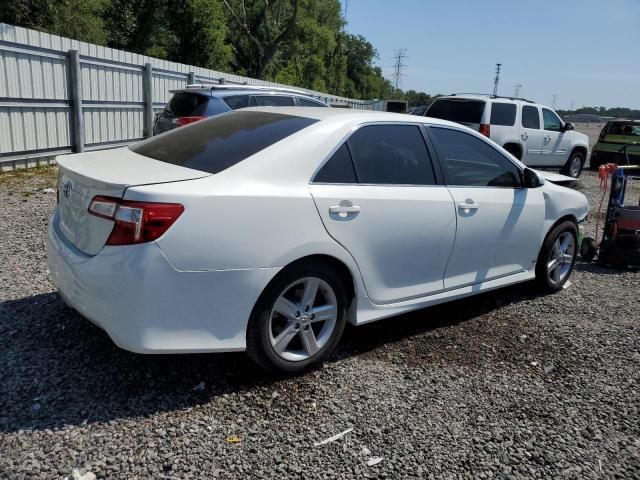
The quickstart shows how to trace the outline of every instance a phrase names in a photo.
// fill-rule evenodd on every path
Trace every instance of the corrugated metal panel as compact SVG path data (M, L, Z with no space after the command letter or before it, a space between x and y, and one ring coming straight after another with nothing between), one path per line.
M194 72L197 81L212 85L222 78L228 83L286 87L289 86L177 63L81 42L66 38L0 23L0 163L5 158L15 158L21 151L26 156L70 148L72 137L70 123L71 119L69 75L67 52L72 49L78 50L80 54L85 143L88 147L124 143L142 137L144 116L143 73L145 64L149 63L153 66L152 87L153 112L158 113L170 97L169 91L186 86L189 72ZM346 103L353 108L371 108L369 102L354 100L305 89L299 89L328 102Z

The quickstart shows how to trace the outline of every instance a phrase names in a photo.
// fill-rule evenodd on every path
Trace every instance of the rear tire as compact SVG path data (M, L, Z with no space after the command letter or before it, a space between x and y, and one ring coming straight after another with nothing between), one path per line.
M577 246L578 230L576 224L570 221L564 221L553 228L544 241L536 263L536 282L538 286L543 292L552 293L561 290L569 278L572 272L578 250Z
M577 178L580 176L584 166L585 158L582 152L577 151L572 153L572 154L564 166L561 171L561 174L569 176L573 178Z
M286 268L277 275L264 290L253 309L247 329L247 354L262 368L275 373L297 373L324 361L335 348L341 337L346 324L348 304L347 288L341 276L332 268L319 260L303 260Z

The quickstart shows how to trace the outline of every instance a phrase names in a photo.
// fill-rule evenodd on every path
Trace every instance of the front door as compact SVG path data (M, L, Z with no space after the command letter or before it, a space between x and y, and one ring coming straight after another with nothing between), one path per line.
M317 174L310 187L313 198L327 232L351 254L359 267L368 295L374 303L390 303L418 297L442 290L444 272L455 237L455 216L452 199L446 186L437 183L432 164L424 139L422 128L416 125L374 125L362 126L340 147Z
M532 166L543 166L545 161L543 153L544 133L541 129L540 115L540 111L537 106L529 105L523 105L521 115L520 139L523 149L522 161L527 165Z
M540 238L545 216L545 206L541 189L523 189L521 172L517 166L487 141L469 133L446 127L429 127L429 134L433 139L445 174L445 178L455 204L457 223L456 239L445 273L444 285L447 289L476 284L525 271L534 268L540 247Z
M563 166L567 161L569 156L570 140L565 132L562 132L562 123L559 117L552 111L546 108L542 108L544 134L543 153L545 160L545 165L550 166Z

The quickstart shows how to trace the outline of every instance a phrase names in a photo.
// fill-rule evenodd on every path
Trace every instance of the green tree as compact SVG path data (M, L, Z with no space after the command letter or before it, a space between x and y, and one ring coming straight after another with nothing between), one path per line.
M11 0L4 2L0 10L0 22L26 27L91 43L104 44L106 38L102 17L107 0Z
M233 65L236 72L257 78L264 78L265 71L283 43L291 39L295 32L299 16L299 0L222 0L225 5L231 27L228 38L234 48L234 60Z
M227 69L232 57L232 47L226 43L227 30L222 5L218 0L174 0L171 5L170 24L174 38L174 40L168 48L168 58L174 61L214 69Z

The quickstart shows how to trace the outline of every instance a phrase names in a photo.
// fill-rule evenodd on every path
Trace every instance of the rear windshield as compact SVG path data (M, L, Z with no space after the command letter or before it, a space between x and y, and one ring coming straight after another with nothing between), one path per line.
M485 101L477 100L455 99L444 99L440 100L436 100L427 111L426 116L462 123L480 123L485 104Z
M640 124L625 123L619 122L621 123L612 123L608 125L606 131L606 135L613 135L636 136L640 136Z
M222 171L318 121L309 118L266 112L253 112L239 111L218 116L173 130L169 133L132 145L130 149L139 154L164 162L214 174Z
M207 106L208 98L207 96L192 93L178 92L173 95L166 109L175 116L203 116Z

